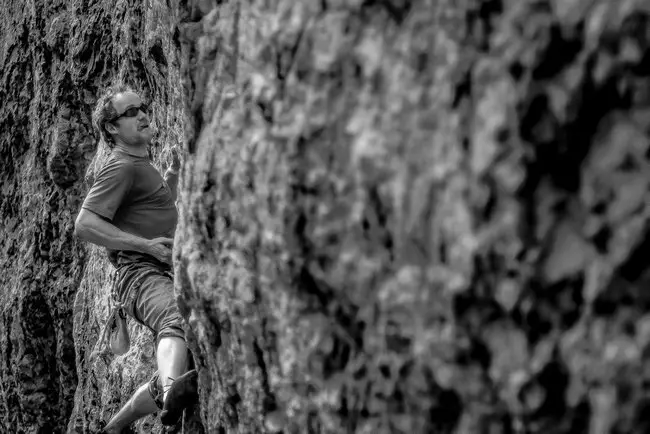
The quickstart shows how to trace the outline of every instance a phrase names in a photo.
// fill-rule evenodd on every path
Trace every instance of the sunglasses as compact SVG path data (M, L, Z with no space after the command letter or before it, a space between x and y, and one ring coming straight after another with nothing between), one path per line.
M138 112L141 111L145 114L148 114L149 108L146 104L145 105L144 103L139 106L133 107L131 107L123 112L123 113L111 119L109 122L112 122L122 117L133 117L137 116Z

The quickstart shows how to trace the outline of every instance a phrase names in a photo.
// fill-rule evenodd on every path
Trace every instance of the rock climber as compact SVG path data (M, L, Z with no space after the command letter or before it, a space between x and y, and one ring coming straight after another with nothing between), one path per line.
M175 425L184 409L198 400L196 370L189 370L190 358L180 315L173 293L172 258L173 238L178 215L175 202L180 160L177 153L163 178L149 160L149 147L154 133L149 121L147 107L138 94L125 87L109 89L98 101L93 114L93 126L112 151L98 173L83 203L75 224L75 234L81 239L106 248L110 262L117 268L116 294L128 315L151 330L156 338L156 360L158 369L149 382L142 385L103 429L103 433L118 433L135 420L160 410L162 425Z

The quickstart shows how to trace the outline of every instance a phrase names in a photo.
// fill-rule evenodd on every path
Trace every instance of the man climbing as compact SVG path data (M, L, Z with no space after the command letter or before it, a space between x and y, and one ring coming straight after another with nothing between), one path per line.
M75 234L82 239L107 248L109 259L117 269L116 294L127 313L154 333L156 340L156 358L158 370L150 381L141 386L104 428L104 433L118 433L135 420L162 409L161 418L164 425L173 425L178 421L183 409L197 401L197 375L195 370L188 371L189 355L182 326L182 319L174 298L171 272L173 236L177 220L175 201L180 162L177 156L163 178L150 162L148 148L153 136L145 105L137 94L125 88L110 90L99 99L93 114L93 126L111 149L110 156L96 176L93 184L85 199L75 224Z

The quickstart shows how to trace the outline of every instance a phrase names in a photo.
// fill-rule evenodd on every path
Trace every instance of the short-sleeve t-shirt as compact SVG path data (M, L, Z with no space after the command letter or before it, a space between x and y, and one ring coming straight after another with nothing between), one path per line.
M151 163L148 157L133 156L122 151L114 149L98 174L81 207L102 216L123 231L148 239L163 237L173 238L178 216L171 190L158 171ZM153 257L139 252L131 251L118 251L107 249L110 261L116 266L144 260L156 261Z

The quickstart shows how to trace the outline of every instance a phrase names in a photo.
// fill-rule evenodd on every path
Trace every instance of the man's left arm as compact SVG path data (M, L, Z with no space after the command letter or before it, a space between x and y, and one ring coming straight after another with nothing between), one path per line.
M171 191L172 196L174 201L176 201L178 188L178 184L180 165L181 165L180 158L178 150L175 147L172 151L172 162L171 164L165 173L164 178Z
M176 201L177 195L177 188L178 180L179 176L177 171L173 171L169 168L165 173L164 179L170 189L173 200Z

